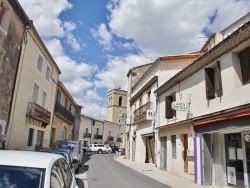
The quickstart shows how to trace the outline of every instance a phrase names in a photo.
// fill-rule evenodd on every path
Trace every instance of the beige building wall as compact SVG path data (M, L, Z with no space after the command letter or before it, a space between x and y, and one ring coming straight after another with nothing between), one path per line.
M27 44L23 44L17 79L12 107L12 113L11 113L9 130L7 136L7 149L30 150L34 150L36 147L37 136L39 132L43 134L43 140L40 144L45 147L48 147L50 142L51 125L52 121L58 78L60 71L59 69L46 48L35 29L36 28L31 28L27 33ZM42 128L42 122L38 119L32 118L28 118L26 115L29 102L34 102L35 87L38 87L37 94L36 102L35 103L50 113L50 120L46 126ZM31 145L28 146L28 135L30 128L34 131L31 138ZM37 68L38 60L42 58L42 65L40 70ZM46 70L50 68L50 74L47 75L48 81L46 78Z
M110 145L111 146L116 145L114 146L123 147L122 142L123 144L123 138L122 125L107 121L104 121L104 128L103 137L104 143L106 143ZM111 137L112 137L113 137L113 141L107 139Z

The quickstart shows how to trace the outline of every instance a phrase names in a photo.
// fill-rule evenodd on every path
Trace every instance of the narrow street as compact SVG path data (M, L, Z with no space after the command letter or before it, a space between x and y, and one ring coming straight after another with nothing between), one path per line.
M115 154L85 154L83 160L83 166L79 170L79 174L86 172L87 175L88 185L89 188L101 188L99 187L106 188L136 188L140 187L147 188L165 188L167 186L157 181L137 172L125 166L114 160ZM83 181L78 180L78 185L80 188L85 187Z

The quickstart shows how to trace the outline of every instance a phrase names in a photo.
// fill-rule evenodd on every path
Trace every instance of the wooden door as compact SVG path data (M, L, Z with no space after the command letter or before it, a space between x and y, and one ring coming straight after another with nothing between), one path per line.
M184 172L187 173L188 173L188 158L187 154L188 144L188 135L186 134L184 134L184 155L183 153L184 161Z

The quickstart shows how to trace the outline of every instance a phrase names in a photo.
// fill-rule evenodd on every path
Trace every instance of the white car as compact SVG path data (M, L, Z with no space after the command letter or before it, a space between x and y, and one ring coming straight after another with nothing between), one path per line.
M110 146L106 146L106 153L111 153L112 152L112 148Z
M46 187L55 188L59 188L63 187L68 188L78 188L76 181L70 168L67 162L63 156L56 154L28 151L1 150L0 151L0 187L9 187L32 188L48 188Z

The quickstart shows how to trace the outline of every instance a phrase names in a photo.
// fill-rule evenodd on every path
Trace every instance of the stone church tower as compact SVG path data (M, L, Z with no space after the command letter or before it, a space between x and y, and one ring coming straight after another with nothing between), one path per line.
M125 122L121 122L125 119L122 119L126 113L127 101L127 91L125 91L118 89L113 89L108 92L108 97L106 115L106 120L118 124L122 124Z

